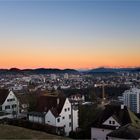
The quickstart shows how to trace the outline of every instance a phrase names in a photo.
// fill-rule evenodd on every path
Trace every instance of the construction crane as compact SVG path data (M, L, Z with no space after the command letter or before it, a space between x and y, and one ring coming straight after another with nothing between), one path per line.
M105 86L108 86L110 84L106 84L103 82L100 84L95 84L94 87L102 87L102 104L106 103L105 102L105 98L106 100L105 95Z

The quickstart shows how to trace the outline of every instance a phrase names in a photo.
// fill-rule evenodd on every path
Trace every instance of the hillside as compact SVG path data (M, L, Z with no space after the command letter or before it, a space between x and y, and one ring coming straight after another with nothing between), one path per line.
M100 67L102 68L98 68L87 71L86 72L90 74L101 73L109 73L114 74L120 72L140 72L140 68L108 68Z
M66 74L64 73L73 74L78 74L80 73L76 70L72 69L62 69L64 70L60 69L49 69L51 68L47 69L45 68L31 69L24 69L12 68L10 69L0 69L0 74Z
M8 125L2 124L0 124L0 139L67 139L64 137L53 135L43 132L32 130L20 127Z

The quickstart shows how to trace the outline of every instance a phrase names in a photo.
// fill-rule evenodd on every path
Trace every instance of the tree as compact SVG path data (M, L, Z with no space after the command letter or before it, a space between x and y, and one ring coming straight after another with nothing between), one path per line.
M37 106L37 96L35 95L30 94L28 98L29 104L28 112L29 111L30 112L31 111L35 111Z
M101 109L102 108L98 108L96 104L92 104L94 105L83 105L85 106L81 105L79 108L79 126L82 130L84 134L85 138L90 138L90 127L95 118L97 117L98 113L100 113Z

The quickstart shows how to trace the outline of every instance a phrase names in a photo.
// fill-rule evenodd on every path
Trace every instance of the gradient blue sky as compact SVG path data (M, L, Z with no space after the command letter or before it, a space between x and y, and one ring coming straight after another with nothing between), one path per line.
M0 63L0 67L3 68L17 67L22 68L50 67L67 68L89 68L103 66L115 67L140 66L140 1L124 0L114 1L116 0L44 0L7 0L0 0L0 55L1 56Z

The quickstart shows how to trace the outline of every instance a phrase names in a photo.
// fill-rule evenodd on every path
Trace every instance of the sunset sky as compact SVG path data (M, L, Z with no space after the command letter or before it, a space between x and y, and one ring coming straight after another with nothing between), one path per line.
M66 0L0 0L0 68L9 68L13 67L22 68L35 68L39 67L50 68L73 68L78 69L83 68L92 68L104 66L107 67L131 67L140 66L140 1L136 0Z

